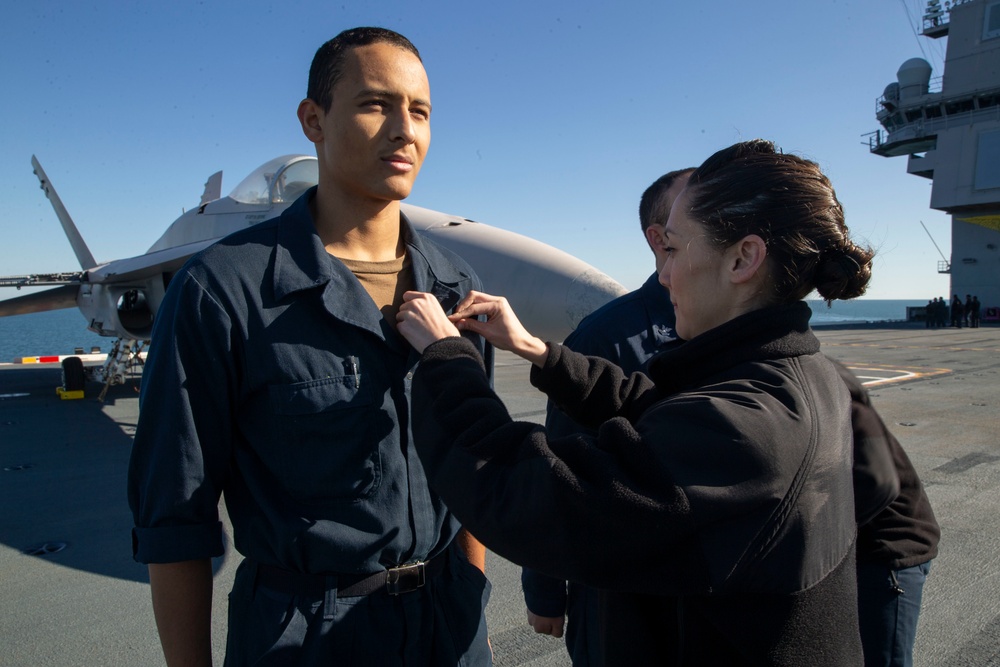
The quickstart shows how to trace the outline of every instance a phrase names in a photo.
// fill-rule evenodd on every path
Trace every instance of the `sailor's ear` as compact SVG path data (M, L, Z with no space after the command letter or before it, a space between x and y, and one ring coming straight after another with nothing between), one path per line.
M664 237L663 228L655 224L651 224L643 231L648 244L654 252L661 251L665 248L666 245Z
M767 246L763 239L757 235L751 234L732 245L727 251L728 270L733 283L743 283L748 282L756 276L763 265L767 254Z
M298 107L297 114L303 131L306 137L313 143L320 143L323 139L323 135L322 122L324 115L322 108L313 100L306 98L301 101Z

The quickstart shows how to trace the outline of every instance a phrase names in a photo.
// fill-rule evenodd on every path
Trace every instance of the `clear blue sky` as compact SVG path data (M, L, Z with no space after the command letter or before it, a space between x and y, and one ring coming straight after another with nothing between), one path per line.
M0 32L0 180L4 199L0 275L76 270L79 265L31 171L30 156L37 155L99 262L143 253L184 209L197 205L207 176L222 168L224 194L257 166L281 153L314 153L294 117L313 53L320 44L348 26L379 25L401 31L420 48L431 81L433 141L410 202L523 233L574 254L633 289L652 272L652 258L639 232L636 211L641 191L664 171L699 163L713 152L739 140L762 137L819 162L836 187L853 234L879 250L870 298L926 298L949 293L947 278L935 272L939 254L919 223L922 219L945 254L951 252L948 216L929 209L930 181L906 174L906 159L870 155L861 135L876 129L875 102L906 58L926 56L940 77L945 46L914 34L924 3L919 0L778 0L698 2L398 2L118 1L66 3L61 0L7 3ZM0 299L19 294L0 290Z

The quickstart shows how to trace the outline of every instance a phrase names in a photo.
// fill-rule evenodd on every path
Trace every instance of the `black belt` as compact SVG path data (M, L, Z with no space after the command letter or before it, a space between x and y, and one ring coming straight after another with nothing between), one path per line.
M289 594L319 594L335 588L339 597L352 597L369 595L383 590L390 595L398 595L416 590L424 586L427 580L443 572L447 559L446 551L427 561L410 563L371 574L353 575L330 575L301 573L274 566L257 563L256 584Z

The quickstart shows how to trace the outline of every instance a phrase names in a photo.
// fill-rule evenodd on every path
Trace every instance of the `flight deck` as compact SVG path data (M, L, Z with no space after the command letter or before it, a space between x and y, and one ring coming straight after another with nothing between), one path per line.
M5 510L0 518L0 665L163 665L151 608L146 568L132 561L129 534L131 523L125 492L126 467L137 417L139 375L109 389L104 403L95 400L102 386L90 382L83 400L61 401L54 391L61 381L59 364L1 364L0 369L0 503ZM1000 327L992 325L977 329L924 329L922 324L902 323L817 328L825 353L845 363L867 381L875 405L903 445L922 478L943 531L940 548L925 589L914 663L920 667L1000 665L1000 420ZM569 666L562 640L535 635L526 624L518 567L491 553L487 565L494 589L487 613L496 665ZM496 386L515 419L542 422L546 400L527 383L529 364L502 352L496 363ZM226 597L239 556L230 549L216 562L213 637L216 664L221 664L225 639Z

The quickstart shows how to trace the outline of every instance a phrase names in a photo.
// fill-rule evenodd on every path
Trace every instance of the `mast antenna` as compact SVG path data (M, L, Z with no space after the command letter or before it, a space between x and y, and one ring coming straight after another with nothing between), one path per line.
M922 220L919 221L925 231L932 242L932 243L939 253L942 259L944 265L948 270L943 272L950 272L950 262L945 256Z

